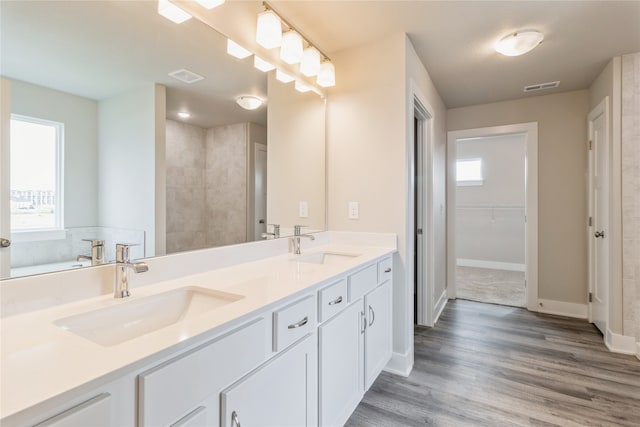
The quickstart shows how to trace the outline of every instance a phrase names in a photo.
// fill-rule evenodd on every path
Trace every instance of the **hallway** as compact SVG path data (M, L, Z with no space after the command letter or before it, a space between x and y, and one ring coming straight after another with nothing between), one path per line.
M640 362L636 357L611 353L605 348L600 333L586 321L533 313L522 309L460 300L449 302L435 328L416 327L415 335L415 362L413 371L408 378L383 373L372 386L346 425L351 426L478 426L482 425L499 426L640 426Z

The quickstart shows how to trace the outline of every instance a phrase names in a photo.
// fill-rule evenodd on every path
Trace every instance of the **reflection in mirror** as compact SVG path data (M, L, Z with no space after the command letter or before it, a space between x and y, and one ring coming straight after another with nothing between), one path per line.
M104 262L113 262L116 243L133 243L132 259L249 241L271 237L274 224L279 224L282 237L297 224L309 225L312 230L325 229L324 126L324 100L315 94L302 94L256 70L251 59L239 60L226 54L226 38L194 18L178 26L156 14L156 2L1 1L0 8L2 47L2 103L12 107L3 113L3 124L11 117L25 117L62 124L62 141L55 159L53 184L47 186L37 184L27 185L11 172L11 190L0 192L13 209L11 230L0 229L0 234L10 233L14 243L0 255L11 258L11 267L0 272L2 278L91 265L92 240L104 240ZM235 104L236 97L250 94L265 100L268 104L250 112ZM27 176L44 169L37 164L45 151L33 151L27 154ZM204 78L189 84L168 75L176 70L178 77L193 77L184 69ZM15 162L2 156L0 165L6 172ZM28 217L37 220L19 230L17 224ZM57 217L60 221L46 224L36 221ZM301 212L301 202L306 202L308 212ZM7 137L1 144L14 144ZM15 172L24 172L22 165Z

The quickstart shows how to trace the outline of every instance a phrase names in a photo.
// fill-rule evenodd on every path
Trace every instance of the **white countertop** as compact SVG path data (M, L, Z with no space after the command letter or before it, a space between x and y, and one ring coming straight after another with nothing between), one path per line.
M252 314L271 305L276 305L283 299L330 283L333 278L393 252L396 248L332 244L307 251L302 256L315 252L330 251L360 254L356 257L349 257L327 265L295 262L291 254L276 256L132 289L130 298L116 301L110 294L3 318L0 322L1 340L1 377L0 418L5 418L52 398L92 382L104 383L129 370L141 365L136 362L152 363L154 355L165 350L185 348L232 324L249 319ZM102 346L56 326L53 322L59 319L105 307L121 304L184 286L195 286L242 295L244 298L191 319L185 320L128 341L108 347Z

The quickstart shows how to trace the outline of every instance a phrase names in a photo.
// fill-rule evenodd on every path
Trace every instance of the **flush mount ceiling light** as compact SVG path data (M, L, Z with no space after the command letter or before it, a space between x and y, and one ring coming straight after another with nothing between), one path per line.
M187 112L178 112L177 115L182 119L187 119L191 117L191 114Z
M244 48L229 38L227 41L227 53L230 55L235 57L239 59L243 59L248 57L252 55L250 51Z
M167 0L158 0L158 13L168 19L175 23L179 24L193 17L188 13L176 5L171 3Z
M250 95L244 95L237 98L236 97L236 101L239 106L247 110L254 110L258 108L263 105L264 101L257 97Z
M522 55L530 51L536 47L542 42L544 38L543 34L535 30L525 30L510 34L498 41L494 46L495 50L500 53L507 56L517 56Z
M267 49L271 49L280 46L282 41L282 27L281 22L277 14L271 10L264 11L258 15L256 37L256 42Z
M254 67L261 71L266 72L268 72L276 68L275 67L274 65L264 60L256 55L255 57L254 55Z
M225 2L225 0L195 0L196 2L205 8L210 10L218 6L219 6Z

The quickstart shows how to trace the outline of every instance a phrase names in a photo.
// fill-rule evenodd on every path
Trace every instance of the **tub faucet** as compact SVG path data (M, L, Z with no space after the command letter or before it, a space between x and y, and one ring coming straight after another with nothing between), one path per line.
M132 245L124 244L116 244L116 275L114 291L114 298L118 299L128 297L130 294L129 289L128 270L132 269L135 273L139 273L148 271L148 267L146 263L142 262L131 263L130 260L129 250Z
M86 260L91 261L91 265L99 265L104 263L104 240L90 239L81 239L84 241L91 242L91 256L83 255L77 255L77 261L80 262Z
M294 225L294 236L291 237L292 250L295 255L301 255L301 237L305 237L311 240L315 240L314 236L310 234L301 234L301 228L306 226L298 225Z

